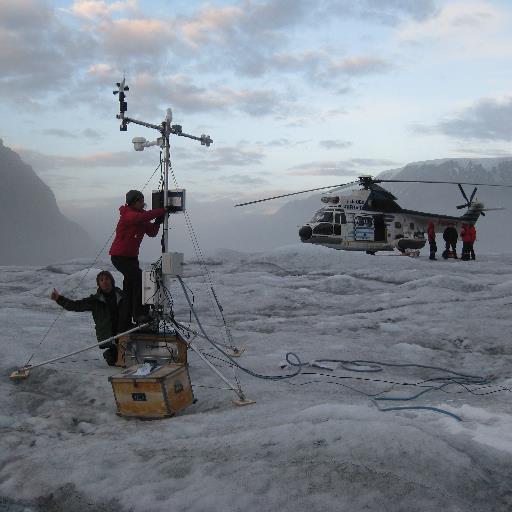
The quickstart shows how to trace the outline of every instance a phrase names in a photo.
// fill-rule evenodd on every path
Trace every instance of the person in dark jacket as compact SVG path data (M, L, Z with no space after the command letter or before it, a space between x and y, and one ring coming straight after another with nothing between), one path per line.
M453 258L457 259L457 251L456 246L458 239L458 234L456 229L453 223L448 225L443 234L443 238L445 241L445 250L443 253L443 258L447 259L449 256L450 249L453 254Z
M54 288L50 298L58 303L60 306L69 311L81 312L86 311L91 311L95 325L96 335L98 342L102 341L131 328L127 306L127 302L123 293L119 288L115 287L115 281L111 273L107 271L101 271L96 278L98 289L96 293L79 300L71 300L62 295ZM117 359L117 344L114 342L102 348L107 348L102 354L108 365L113 366Z
M138 258L140 245L144 236L156 237L164 217L168 210L164 208L160 208L146 211L142 192L135 190L130 190L126 195L126 205L119 207L120 217L116 229L116 235L109 252L112 263L117 270L123 274L123 291L128 301L130 314L136 323L143 323L148 321L149 307L142 305L142 272L140 268ZM154 218L155 222L149 222Z
M434 223L431 221L429 221L427 227L428 243L429 241L430 254L429 259L432 260L436 260L437 245L436 242L436 236Z

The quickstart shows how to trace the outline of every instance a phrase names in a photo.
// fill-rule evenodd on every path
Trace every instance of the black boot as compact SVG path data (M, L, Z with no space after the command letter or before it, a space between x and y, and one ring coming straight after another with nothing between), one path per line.
M112 345L103 352L103 356L105 360L109 366L115 366L117 359L117 347L114 345Z

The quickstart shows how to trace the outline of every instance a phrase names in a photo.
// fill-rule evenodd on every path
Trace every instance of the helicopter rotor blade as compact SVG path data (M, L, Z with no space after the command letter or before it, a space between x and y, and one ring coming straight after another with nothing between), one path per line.
M348 186L359 183L356 181L347 183L324 187L321 187L307 190L291 193L280 195L262 199L247 202L234 205L234 207L244 206L257 203L268 201L280 198L285 197L316 191Z
M470 203L471 203L477 191L477 187L475 187L470 197L469 202Z
M467 207L470 205L467 203L465 204L464 204L456 206L457 209L462 209Z
M468 198L461 184L459 183L457 183L459 189L465 200L469 203L472 202Z
M480 186L497 187L501 187L512 188L512 184L493 184L485 183L463 182L448 181L426 180L408 180L378 179L374 179L373 183L387 182L388 183L415 183L438 184L446 184L465 185Z

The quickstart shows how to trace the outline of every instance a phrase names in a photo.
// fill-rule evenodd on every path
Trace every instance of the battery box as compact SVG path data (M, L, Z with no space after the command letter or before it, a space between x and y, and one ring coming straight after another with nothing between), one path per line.
M184 257L183 253L170 252L168 253L162 253L162 274L172 276L181 276L183 273L183 263Z

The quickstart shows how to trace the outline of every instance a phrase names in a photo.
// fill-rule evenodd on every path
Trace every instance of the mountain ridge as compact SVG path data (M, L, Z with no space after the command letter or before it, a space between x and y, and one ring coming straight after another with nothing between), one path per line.
M78 224L65 217L60 211L53 192L34 171L31 166L25 163L16 152L4 145L0 138L0 176L2 183L0 190L0 230L3 240L0 252L0 265L37 265L50 263L59 260L85 256L89 256L93 247L93 242L89 234Z

